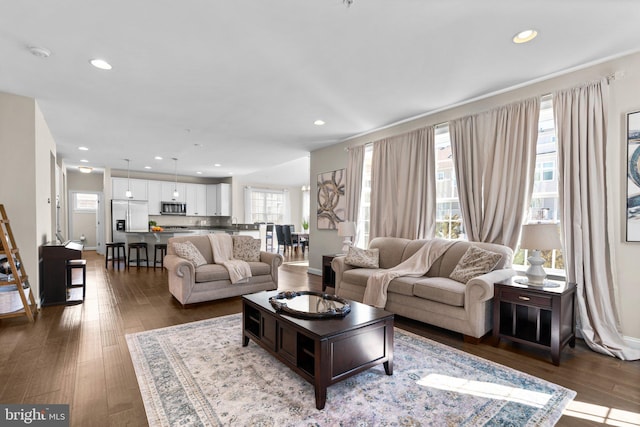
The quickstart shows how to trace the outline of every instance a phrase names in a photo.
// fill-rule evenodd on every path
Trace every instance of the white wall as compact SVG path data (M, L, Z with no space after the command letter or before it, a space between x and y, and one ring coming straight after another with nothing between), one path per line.
M347 155L343 148L376 141L389 136L401 134L424 126L439 124L465 115L483 111L528 97L545 95L559 89L568 88L621 71L625 75L611 82L610 91L607 174L610 198L609 215L610 227L613 233L614 270L618 277L620 308L623 334L631 341L640 343L640 293L638 278L640 274L640 243L625 243L626 197L626 156L625 127L626 113L640 110L640 54L635 54L598 64L526 86L516 88L462 105L457 106L333 146L311 153L311 177L312 195L315 194L315 177L317 173L346 167ZM310 261L310 271L321 271L321 255L338 251L341 245L335 231L315 230L316 221L312 213L311 224L313 249ZM311 197L311 213L317 209L316 199Z
M0 170L0 203L4 204L11 223L11 228L15 238L31 285L35 295L39 295L39 271L38 258L39 246L51 239L53 226L51 217L52 211L55 207L55 195L51 196L51 161L56 152L55 144L44 119L34 99L0 92L0 152L5 159Z

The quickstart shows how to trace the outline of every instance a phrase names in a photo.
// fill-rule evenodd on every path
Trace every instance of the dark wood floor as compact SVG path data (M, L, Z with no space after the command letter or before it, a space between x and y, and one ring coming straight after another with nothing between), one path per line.
M240 298L204 303L185 309L168 293L166 271L159 269L104 270L104 258L85 250L88 261L88 284L86 301L80 305L47 307L41 310L34 324L23 318L0 319L0 403L67 403L71 405L71 426L147 426L145 413L125 339L125 334L241 312ZM496 348L487 340L477 345L463 343L460 335L406 319L396 319L396 326L462 350L578 391L573 409L594 421L566 415L558 422L560 426L600 425L606 422L615 425L640 426L640 362L625 362L590 351L579 339L575 349L566 348L563 352L560 367L553 366L547 354L502 343ZM280 289L320 289L320 277L307 274L304 266L285 263L280 272ZM626 416L628 424L615 423Z

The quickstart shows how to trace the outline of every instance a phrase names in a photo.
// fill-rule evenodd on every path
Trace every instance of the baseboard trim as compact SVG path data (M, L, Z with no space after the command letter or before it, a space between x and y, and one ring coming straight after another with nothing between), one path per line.
M640 339L638 338L626 336L623 336L623 338L626 344L630 347L636 349L640 349Z
M319 269L312 268L308 268L307 271L309 274L318 275L316 276L320 276L322 275L322 271Z

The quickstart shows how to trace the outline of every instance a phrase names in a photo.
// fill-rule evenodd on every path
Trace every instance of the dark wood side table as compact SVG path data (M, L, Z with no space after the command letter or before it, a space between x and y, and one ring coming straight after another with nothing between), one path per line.
M518 284L513 278L494 284L493 317L493 332L494 342L497 347L501 337L510 341L550 350L553 364L557 366L560 361L560 353L563 347L568 343L572 349L575 345L575 295L576 287L575 283L555 282L561 286L553 287L542 287Z
M339 254L332 254L328 255L322 255L322 291L325 292L328 286L335 287L335 273L331 266L332 260Z

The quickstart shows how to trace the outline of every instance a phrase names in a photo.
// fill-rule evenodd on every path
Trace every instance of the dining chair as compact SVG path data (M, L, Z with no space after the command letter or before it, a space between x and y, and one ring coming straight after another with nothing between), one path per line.
M272 223L267 223L266 226L265 243L265 247L266 251L271 252L272 252L273 248L274 228L274 224Z
M276 237L278 242L277 251L279 254L279 250L280 246L283 246L283 253L286 252L286 246L285 237L282 225L275 225L276 233Z

